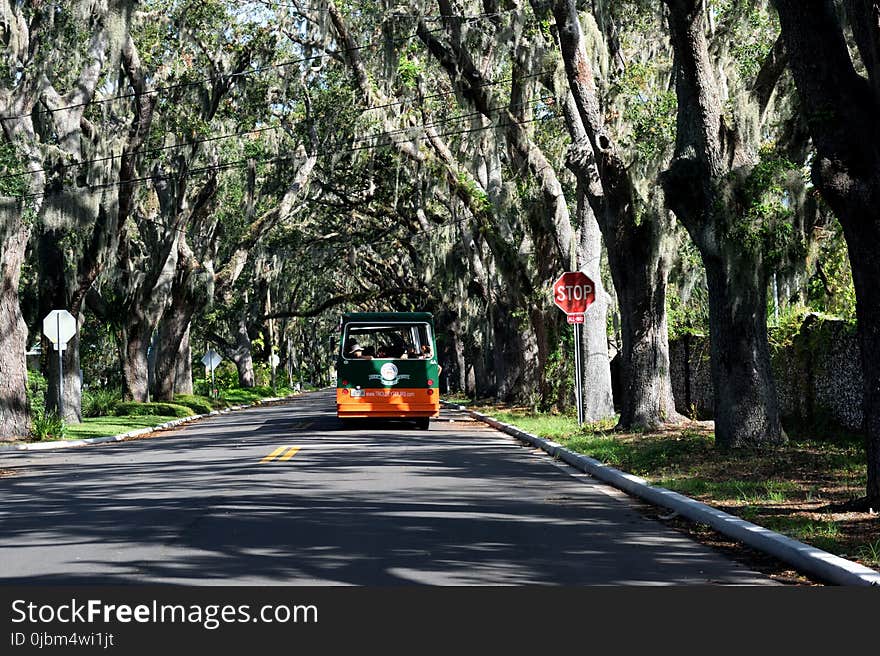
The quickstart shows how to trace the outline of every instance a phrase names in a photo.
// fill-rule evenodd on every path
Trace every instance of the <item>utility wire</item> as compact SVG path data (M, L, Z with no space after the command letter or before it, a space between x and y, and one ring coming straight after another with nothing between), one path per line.
M189 141L181 143L136 150L130 155L137 155L191 147L195 145L276 130L283 126L269 126L263 128L259 128ZM84 160L55 167L59 170L64 170L92 164L114 160L122 154ZM46 168L30 170L0 175L0 180L8 179L48 172ZM514 107L534 105L552 98L548 96L528 103L521 103L493 108L489 111L497 111L506 107ZM479 114L479 112L472 112L455 118L444 119L432 125L437 125L461 119ZM372 110L395 105L401 103L389 103L391 104L373 106L361 109L356 113L363 114ZM395 133L410 131L413 127L404 127L390 132ZM508 78L500 81L496 81L486 84L499 84L504 81L509 81L513 78ZM361 140L372 138L379 135L370 135L356 139ZM433 96L447 95L456 92L452 90ZM544 73L527 76L523 76L519 79L541 75ZM326 112L319 114L318 117L327 116ZM432 96L426 96L423 98L431 98Z
M22 200L30 198L59 196L65 193L81 193L126 186L148 181L167 180L172 177L168 175L148 175L128 180L103 183L69 189L55 189L32 193L14 197ZM257 159L249 158L189 169L187 174L195 174L218 171L245 166L252 162L259 164L270 164L290 160L294 155L287 155ZM560 116L553 116L505 123L499 123L440 133L435 136L440 137L455 136L515 125L520 125L535 122L543 122L560 118ZM373 150L393 146L396 142L390 138L386 143L371 144L349 148L347 152L366 150ZM372 138L390 135L398 131L389 131L368 136ZM421 126L413 126L409 129L432 127L432 123Z

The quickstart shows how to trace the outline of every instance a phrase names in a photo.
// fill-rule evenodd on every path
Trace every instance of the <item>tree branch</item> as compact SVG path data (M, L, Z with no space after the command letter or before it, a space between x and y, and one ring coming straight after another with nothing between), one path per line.
M880 3L876 0L846 0L846 6L849 20L857 46L875 92L880 100Z
M359 47L354 41L341 14L332 0L327 5L329 15L339 38L344 47L344 56L355 78L356 85L364 98L365 104L369 107L388 104L385 98L377 99L371 85L364 65L359 56ZM423 161L424 157L413 143L403 141L396 137L391 139L397 148L408 157L415 161ZM384 132L395 134L395 127L384 113L383 120Z
M761 117L763 116L768 106L773 93L788 64L788 58L783 37L780 35L767 55L751 87L750 92L758 105Z
M310 317L318 316L328 309L346 303L358 304L388 296L407 294L430 301L434 297L425 290L412 287L394 287L396 288L378 289L360 293L339 295L328 299L316 306L303 310L290 311L263 315L262 320L281 318Z
M561 184L552 165L508 107L500 112L508 143L527 165L532 175L541 188L545 203L551 212L552 235L561 263L568 263L572 253L573 237L571 218ZM481 114L489 121L493 121L491 96L487 89L486 80L474 64L468 52L457 47L455 43L450 46L443 45L426 27L424 21L420 20L416 33L445 70L451 81L465 98L469 99Z

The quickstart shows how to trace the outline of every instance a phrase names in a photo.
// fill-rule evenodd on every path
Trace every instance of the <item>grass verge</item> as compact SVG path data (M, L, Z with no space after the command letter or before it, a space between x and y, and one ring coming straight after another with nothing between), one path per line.
M284 397L294 393L294 391L285 387L278 387L274 390L271 387L265 386L247 389L239 388L220 391L220 399L228 405L247 404L252 403L267 398L280 397Z
M135 430L152 427L166 423L178 418L173 416L153 415L141 415L133 416L128 415L124 416L107 416L91 418L84 418L81 424L71 424L67 426L64 440L75 440L120 435Z
M223 390L218 398L213 398L194 395L180 395L175 398L175 403L125 403L118 401L108 404L108 408L121 415L110 414L84 418L80 424L59 423L54 432L50 429L42 438L16 439L2 441L3 445L12 445L54 441L72 441L100 437L115 436L139 429L152 427L192 415L207 414L216 409L222 409L237 405L247 405L259 402L268 398L285 397L295 393L292 389L280 386L274 390L269 386L251 388Z
M613 420L579 427L575 417L535 413L522 409L483 404L469 404L471 408L540 437L558 442L572 451L592 457L608 465L645 478L651 484L670 489L795 539L880 571L880 508L867 512L852 510L849 502L864 496L866 481L866 461L863 439L856 435L819 436L799 434L791 435L788 445L777 448L722 451L715 447L712 422L689 422L652 431L627 432L615 430Z

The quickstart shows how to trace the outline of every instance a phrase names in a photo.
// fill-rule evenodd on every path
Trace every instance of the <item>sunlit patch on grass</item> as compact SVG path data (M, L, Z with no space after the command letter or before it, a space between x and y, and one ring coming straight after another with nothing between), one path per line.
M175 417L151 415L141 416L109 416L89 418L84 418L82 424L69 424L66 436L67 440L75 440L120 435L137 429L154 427L176 419Z
M880 539L861 545L856 552L857 557L870 566L875 567L880 567Z

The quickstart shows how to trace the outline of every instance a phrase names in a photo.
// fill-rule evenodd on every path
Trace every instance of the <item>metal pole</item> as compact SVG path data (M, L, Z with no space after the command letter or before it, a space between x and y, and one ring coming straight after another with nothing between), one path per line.
M60 338L60 313L56 315L56 338L58 339L56 346L58 352L59 372L59 385L58 406L59 416L63 421L64 415L64 410L63 397L64 393L63 374L63 353L62 344Z
M775 271L773 274L773 282L774 304L774 321L776 325L778 325L779 319L779 298L777 278Z
M214 370L213 357L210 362L211 380L211 397L216 398L217 396L215 387L214 376Z
M577 408L578 424L579 426L583 425L585 420L584 409L582 370L583 366L582 363L581 324L575 322L574 326L575 370L575 395Z
M288 335L287 342L287 363L288 383L288 387L292 389L293 387L293 368L292 353L291 340Z

